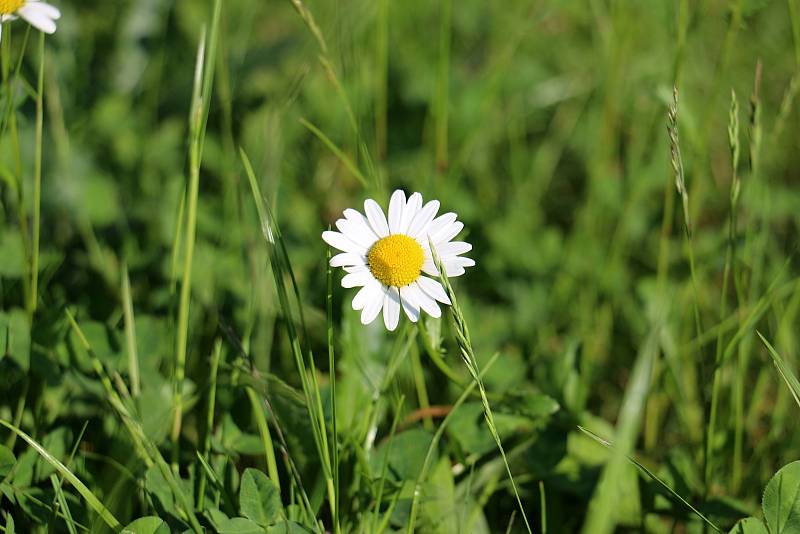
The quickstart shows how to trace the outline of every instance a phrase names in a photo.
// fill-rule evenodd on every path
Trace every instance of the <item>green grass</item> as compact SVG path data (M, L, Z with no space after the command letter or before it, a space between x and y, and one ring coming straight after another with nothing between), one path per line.
M800 437L796 431L800 394L800 268L798 263L800 8L796 0L527 2L232 0L121 2L53 0L64 13L54 36L44 36L21 20L3 22L0 58L0 532L442 533L800 532L790 519L800 512ZM373 197L384 207L396 187L437 199L461 219L477 265L445 285L453 303L438 320L427 316L387 333L379 320L363 327L320 236L345 210Z

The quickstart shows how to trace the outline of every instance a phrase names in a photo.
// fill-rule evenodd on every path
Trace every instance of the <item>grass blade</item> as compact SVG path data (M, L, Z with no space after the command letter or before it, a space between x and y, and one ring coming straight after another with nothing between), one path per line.
M796 403L800 406L800 382L787 364L774 348L764 337L761 333L757 331L757 334L767 348L775 366L789 389Z
M629 455L625 455L626 459L638 468L650 478L661 486L696 515L717 532L723 531L718 527L704 515L680 495L645 466L639 462L633 457ZM615 446L610 442L600 437L584 427L578 426L579 430L602 445L613 450Z
M633 447L640 430L641 417L649 392L653 365L658 353L658 332L654 329L646 339L635 362L619 413L616 434L617 446L612 449L614 453L604 468L589 505L587 516L582 530L583 534L594 534L609 533L613 531L616 523L614 512L614 504L617 494L614 490L618 485L626 459Z
M111 529L118 529L122 526L116 518L103 504L85 484L62 463L52 455L41 445L17 427L1 419L0 424L13 432L27 443L47 462L53 467L78 491L85 501L103 520Z

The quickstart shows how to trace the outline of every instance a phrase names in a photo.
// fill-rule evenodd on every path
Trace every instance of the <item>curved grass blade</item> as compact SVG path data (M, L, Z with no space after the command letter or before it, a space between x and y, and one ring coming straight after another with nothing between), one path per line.
M122 526L116 518L102 503L82 481L75 475L62 463L31 437L15 426L1 419L0 424L13 432L26 442L46 461L51 465L79 492L86 502L103 520L111 529L118 529Z
M670 493L673 497L679 501L717 532L722 533L721 529L693 506L680 495L645 466L629 455L625 455L628 460L651 479L657 483ZM610 449L614 448L613 444L590 431L579 425L576 427L582 432L602 445Z
M757 334L768 350L778 371L785 382L798 406L800 406L800 382L791 369L783 359L761 333L757 331Z

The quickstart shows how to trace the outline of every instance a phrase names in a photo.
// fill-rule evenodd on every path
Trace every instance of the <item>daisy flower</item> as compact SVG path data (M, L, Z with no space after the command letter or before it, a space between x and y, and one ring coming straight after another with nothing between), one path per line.
M473 248L469 243L451 240L464 228L454 212L436 216L441 204L436 199L423 204L421 193L413 193L407 200L403 191L397 189L391 197L387 216L375 200L367 199L364 204L364 214L354 209L344 210L344 218L335 221L338 231L327 231L322 234L323 241L342 252L331 258L331 267L343 267L347 273L340 282L344 288L361 287L352 302L353 310L361 310L361 322L366 325L373 321L382 310L385 327L392 332L398 325L401 307L412 322L418 321L421 310L433 317L441 317L440 303L449 305L450 301L440 282L434 278L439 276L430 249L431 242L448 276L459 276L476 263L472 259L460 256Z
M56 26L55 21L59 19L61 15L60 11L56 8L48 3L37 0L0 0L0 33L2 30L2 25L7 21L15 20L18 16L23 18L34 27L45 33L51 34L56 31Z

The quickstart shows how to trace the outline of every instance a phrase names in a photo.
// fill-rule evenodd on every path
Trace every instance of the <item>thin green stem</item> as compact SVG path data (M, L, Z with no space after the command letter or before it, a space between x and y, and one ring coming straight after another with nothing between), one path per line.
M211 437L213 433L214 425L214 417L216 404L217 382L218 371L222 350L222 343L219 338L215 343L212 355L209 377L209 393L203 444L202 459L208 462L211 448ZM204 510L205 490L207 479L207 472L202 468L199 473L200 480L198 484L197 509Z
M39 260L41 212L42 153L43 105L44 59L44 33L40 31L39 48L39 66L37 82L36 103L34 172L33 242L31 262L31 281L30 300L28 304L28 312L32 319L36 310L38 299L38 282Z
M339 484L339 455L336 392L336 373L333 316L333 273L330 263L332 255L330 247L327 248L326 255L326 318L330 391L331 429L331 447L333 479L333 497L331 498L333 523L336 534L340 533Z
M202 106L201 85L202 83L206 41L204 31L201 37L196 58L193 95L190 113L189 164L189 179L185 244L182 279L179 302L176 363L174 375L174 416L171 435L173 471L178 469L179 439L181 431L183 408L183 385L185 377L185 366L187 350L189 312L193 258L196 234L197 209L199 190L200 152L200 131L199 124L201 120Z

